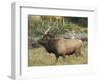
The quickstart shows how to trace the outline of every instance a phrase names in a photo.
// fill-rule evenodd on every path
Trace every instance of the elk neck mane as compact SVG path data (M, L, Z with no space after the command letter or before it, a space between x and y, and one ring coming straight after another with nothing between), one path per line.
M56 52L55 45L55 44L58 39L55 39L53 38L49 40L48 41L47 45L44 46L46 50L50 53L54 53L55 50Z

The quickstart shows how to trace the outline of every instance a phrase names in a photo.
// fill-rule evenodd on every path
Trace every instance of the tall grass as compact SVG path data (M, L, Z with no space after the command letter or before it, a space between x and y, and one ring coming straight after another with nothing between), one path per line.
M87 64L88 62L87 47L87 42L84 42L81 49L81 56L76 57L75 54L69 55L70 56L66 55L66 57L64 61L62 57L59 58L58 62L55 63L55 61L56 59L54 54L50 54L47 52L46 51L43 47L39 48L29 49L28 66L40 66L55 65L61 65L76 64Z

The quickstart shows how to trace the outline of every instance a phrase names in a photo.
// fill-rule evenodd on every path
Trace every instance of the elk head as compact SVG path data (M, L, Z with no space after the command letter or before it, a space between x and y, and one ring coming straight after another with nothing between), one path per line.
M56 37L51 33L49 32L51 28L50 24L48 27L48 28L44 33L41 39L37 41L39 42L38 43L44 46L46 46L47 45L49 40L54 39Z

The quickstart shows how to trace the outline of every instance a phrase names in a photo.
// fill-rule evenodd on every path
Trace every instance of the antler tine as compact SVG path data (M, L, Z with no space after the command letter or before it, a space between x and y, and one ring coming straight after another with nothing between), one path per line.
M48 24L48 29L46 30L44 34L47 34L51 28L50 24L49 26Z

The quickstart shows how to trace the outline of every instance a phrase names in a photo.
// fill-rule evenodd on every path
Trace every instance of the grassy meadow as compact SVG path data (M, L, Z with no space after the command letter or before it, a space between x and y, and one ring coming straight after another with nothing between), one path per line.
M70 55L66 55L66 57L64 61L62 57L59 57L58 63L57 61L55 64L55 61L56 59L54 54L50 54L47 52L46 51L43 47L39 48L29 49L28 65L31 66L41 66L56 65L66 65L70 64L68 65L73 64L87 64L88 62L87 47L87 42L84 42L81 49L81 56L76 57L75 54Z

